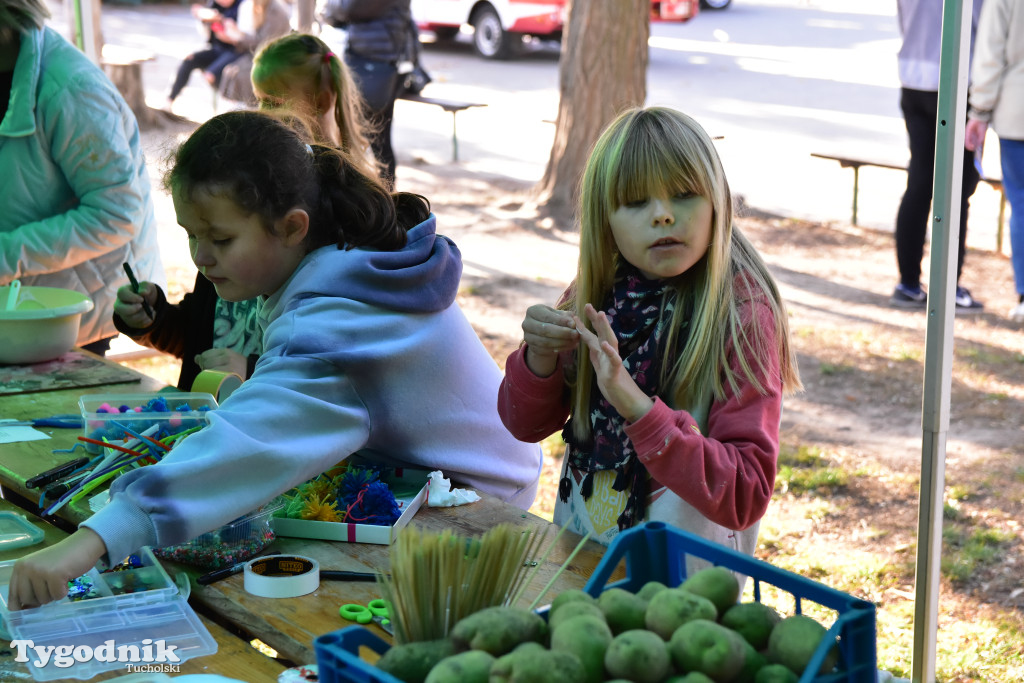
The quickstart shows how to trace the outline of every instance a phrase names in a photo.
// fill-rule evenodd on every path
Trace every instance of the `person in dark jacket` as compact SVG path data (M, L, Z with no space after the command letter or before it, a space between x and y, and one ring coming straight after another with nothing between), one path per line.
M410 33L416 27L411 18L410 0L341 0L334 4L328 19L334 25L347 31L347 41L344 59L359 87L366 104L366 113L374 132L370 140L373 153L382 168L381 175L387 185L393 186L397 163L392 146L391 132L395 101L400 83L399 62L409 58Z
M221 299L210 281L200 273L196 278L194 289L177 304L169 304L161 287L143 281L137 294L130 285L118 289L113 318L116 329L138 343L177 357L182 361L177 387L183 391L190 391L194 380L201 370L216 370L238 374L244 381L252 374L262 349L262 338L257 321L258 303L256 299L233 302ZM150 317L143 307L143 301L150 304L154 317Z

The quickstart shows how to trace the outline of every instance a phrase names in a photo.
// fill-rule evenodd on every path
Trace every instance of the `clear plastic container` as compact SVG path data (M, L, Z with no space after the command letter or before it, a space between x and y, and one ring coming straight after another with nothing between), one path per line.
M8 611L8 588L15 560L0 563L0 616L11 639L11 649L20 654L16 641L32 643L23 647L32 676L40 681L74 678L86 680L106 671L124 669L127 664L177 664L192 658L217 652L217 644L149 548L143 548L137 555L138 566L130 569L102 572L95 567L86 574L94 589L95 597L75 600L69 597L37 608ZM55 654L67 650L67 656L51 656L43 666L33 650L41 647L56 647ZM141 659L128 662L134 652Z
M161 558L191 565L210 570L217 569L246 561L256 556L276 538L271 519L276 512L284 508L286 502L279 497L252 512L210 532L205 533L186 543L154 549L154 553Z
M163 392L143 394L97 394L81 396L79 406L84 423L84 436L95 440L119 441L125 438L132 438L131 432L159 439L168 434L175 434L207 424L207 411L218 408L216 400L210 393L192 393ZM100 447L94 444L86 444L90 452L99 452ZM106 405L112 410L105 412L99 412Z

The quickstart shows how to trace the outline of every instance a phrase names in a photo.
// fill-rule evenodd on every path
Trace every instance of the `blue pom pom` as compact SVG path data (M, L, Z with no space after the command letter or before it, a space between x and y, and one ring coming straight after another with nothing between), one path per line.
M338 487L334 497L341 502L342 506L346 508L354 502L362 490L378 479L377 473L366 469L358 468L351 468L341 475Z
M387 526L391 526L401 515L401 510L391 490L384 482L374 481L365 488L363 495L349 511L347 519L360 523Z

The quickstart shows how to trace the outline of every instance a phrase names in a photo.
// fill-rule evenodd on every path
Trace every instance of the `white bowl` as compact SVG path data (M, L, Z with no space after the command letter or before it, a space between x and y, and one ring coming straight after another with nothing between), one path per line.
M0 287L0 364L29 364L51 360L70 350L76 343L82 314L91 310L95 306L89 297L77 291L50 287L22 286L13 310L6 310L5 306L8 298L10 286Z

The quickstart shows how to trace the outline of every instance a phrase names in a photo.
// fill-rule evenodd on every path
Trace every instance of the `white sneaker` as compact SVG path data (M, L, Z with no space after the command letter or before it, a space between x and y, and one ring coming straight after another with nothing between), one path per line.
M1021 302L1014 308L1009 312L1008 316L1011 321L1019 323L1024 323L1024 302Z

